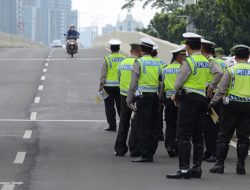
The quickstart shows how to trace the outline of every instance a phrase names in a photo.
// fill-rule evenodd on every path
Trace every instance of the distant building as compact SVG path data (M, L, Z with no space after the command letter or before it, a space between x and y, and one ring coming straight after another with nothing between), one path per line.
M81 45L83 45L85 47L90 47L92 44L92 39L91 41L92 37L92 28L90 25L89 27L85 27L80 29L80 41Z
M102 34L106 34L112 32L116 30L116 27L115 27L110 24L108 24L103 27L102 28Z
M21 1L17 0L0 0L0 31L3 32L7 33L16 34L18 33L18 24L19 18L17 17L21 16L19 12L20 10L18 9L21 4Z
M74 24L77 28L78 24L78 11L72 11L72 0L0 0L0 31L13 34L17 34L36 41L41 42L46 45L50 44L53 40L58 39L64 39L63 35L67 30L70 24Z
M197 0L185 0L184 2L185 6L188 5L192 4L196 4L197 2Z
M120 21L119 18L116 24L116 30L121 31L132 32L137 30L135 29L142 29L144 27L142 22L138 22L135 20L134 19L131 13L129 12L126 17L124 21Z

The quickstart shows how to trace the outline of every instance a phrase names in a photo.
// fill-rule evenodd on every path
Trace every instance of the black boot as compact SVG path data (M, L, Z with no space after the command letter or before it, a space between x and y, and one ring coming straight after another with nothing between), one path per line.
M236 170L237 174L241 175L245 175L246 171L245 170L245 160L248 155L249 145L245 144L237 144L237 158L238 156L237 166Z
M178 142L179 160L179 166L180 170L173 174L168 174L166 177L170 179L190 179L191 177L191 170L189 169L190 167L190 161L191 145L190 141L185 141L179 140Z
M192 176L194 178L201 178L202 172L201 166L203 157L203 154L204 148L203 144L198 144L193 146L193 166L191 170Z
M224 160L225 160L229 149L229 145L224 143L217 143L216 146L216 161L214 167L210 169L210 173L214 173L223 174L224 172Z

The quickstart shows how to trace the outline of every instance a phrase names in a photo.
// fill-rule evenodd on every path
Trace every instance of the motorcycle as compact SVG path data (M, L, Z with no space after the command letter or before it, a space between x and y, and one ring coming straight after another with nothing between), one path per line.
M71 54L72 59L74 56L74 54L76 54L78 50L78 47L77 40L72 38L73 39L68 39L67 42L67 52L70 56Z

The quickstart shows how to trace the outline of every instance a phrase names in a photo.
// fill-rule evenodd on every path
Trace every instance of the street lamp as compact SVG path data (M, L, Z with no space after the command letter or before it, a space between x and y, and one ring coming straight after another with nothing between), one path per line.
M184 15L180 15L182 16L176 16L179 18L186 18L186 32L194 32L195 34L196 30L196 29L193 22L192 21L192 17L190 16Z

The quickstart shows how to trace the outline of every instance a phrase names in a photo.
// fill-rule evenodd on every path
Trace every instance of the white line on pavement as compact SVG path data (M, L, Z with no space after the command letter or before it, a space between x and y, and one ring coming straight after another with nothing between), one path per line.
M45 59L39 58L35 59L35 58L33 59L0 59L0 61L42 61ZM80 60L84 60L95 61L103 60L103 58L75 58L74 61ZM51 58L53 59L46 59L47 63L49 61L69 61L69 59L67 58L53 58L55 59Z
M41 76L41 80L43 81L47 78L45 76Z
M37 112L32 112L30 118L31 121L35 121L37 116Z
M40 97L35 97L34 103L36 104L40 103Z
M10 184L18 185L22 185L24 183L22 182L17 182L11 181L13 182L0 182L0 185L12 185Z
M30 139L32 134L32 130L26 130L24 134L23 139Z
M43 72L46 73L47 71L46 67L44 70L43 68Z
M16 158L15 159L13 163L16 164L23 164L25 158L26 152L17 152Z
M49 63L45 63L45 67L48 67Z
M237 143L234 141L230 141L230 145L235 148L237 148ZM248 151L248 155L250 155L250 151Z
M39 91L42 91L44 88L43 84L42 86L41 84L38 88Z
M31 115L30 120L26 119L0 119L0 122L29 122L33 121L40 122L84 122L89 123L87 122L92 123L105 123L108 121L104 120L56 120L50 119L36 120L37 112L32 112ZM119 122L118 120L117 123Z

